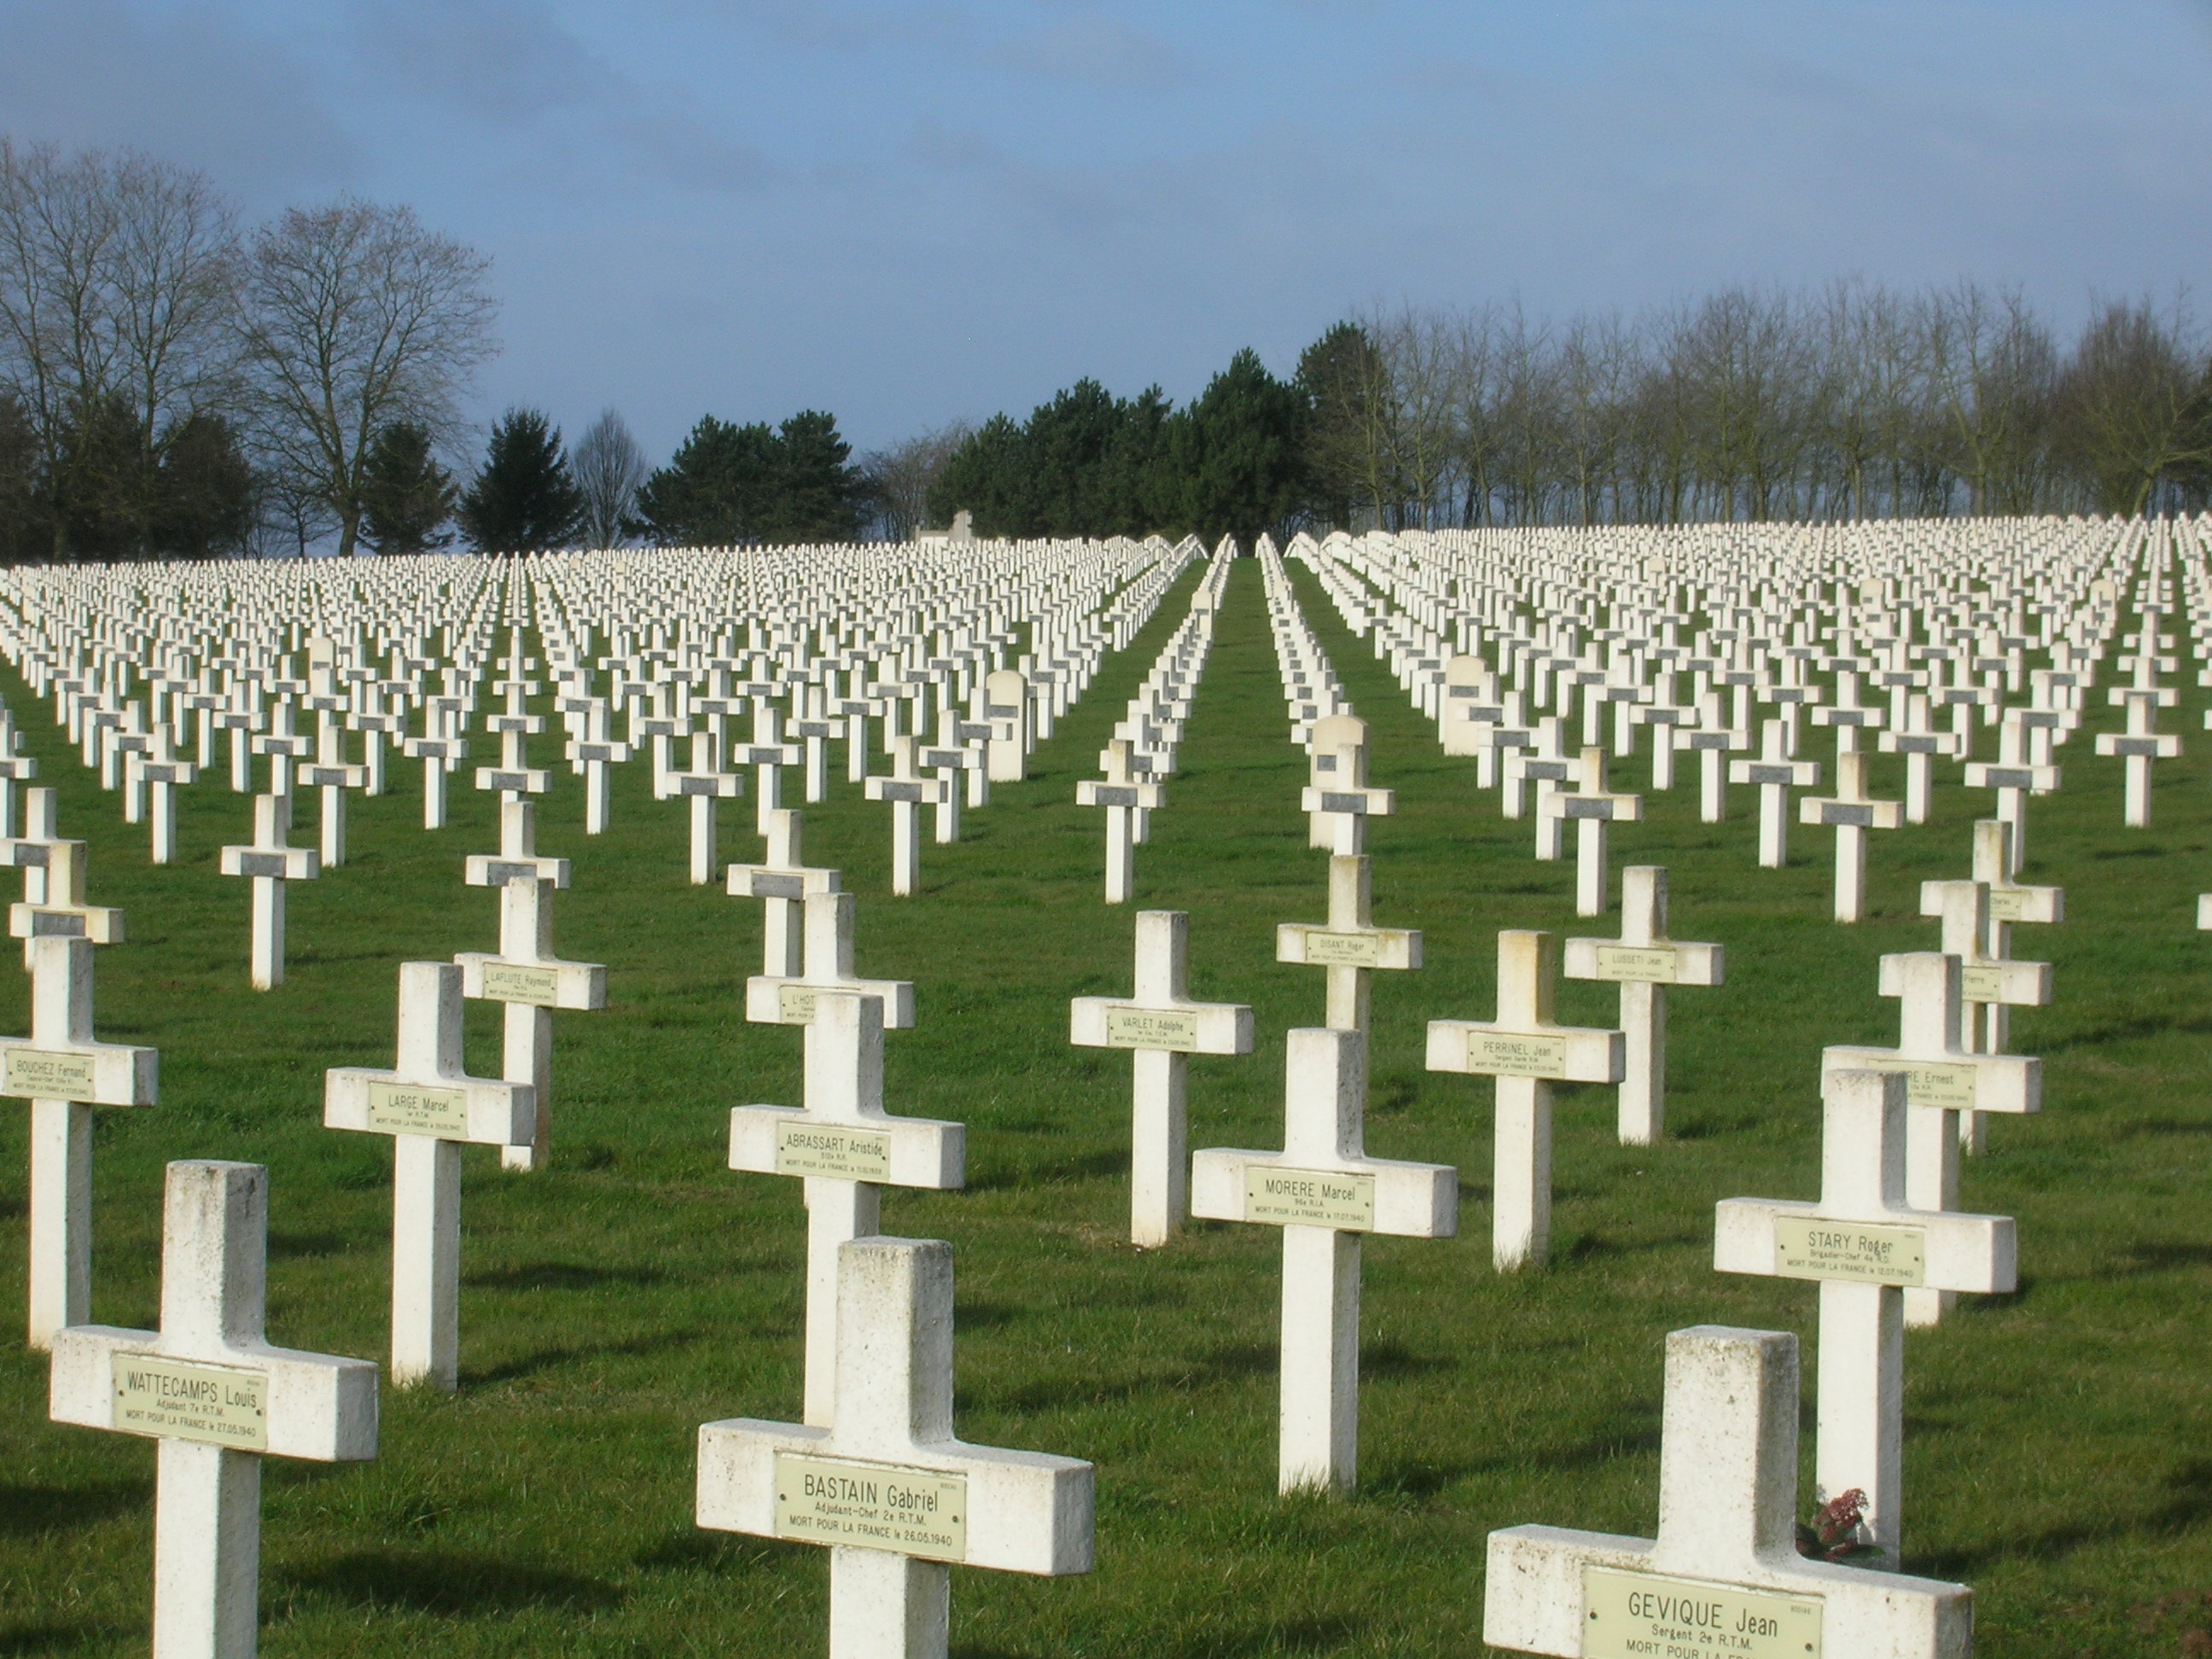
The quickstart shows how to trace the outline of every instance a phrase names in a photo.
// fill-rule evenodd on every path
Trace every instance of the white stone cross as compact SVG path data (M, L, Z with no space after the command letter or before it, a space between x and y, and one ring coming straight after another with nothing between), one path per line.
M1344 712L1329 713L1315 720L1304 737L1309 756L1309 787L1320 788L1346 783L1364 789L1368 726L1364 720L1349 711L1347 704ZM1364 833L1363 824L1340 825L1332 817L1312 809L1309 810L1309 846L1336 852L1358 852L1358 842Z
M1668 880L1664 866L1641 866L1624 869L1621 936L1617 939L1570 938L1564 942L1564 975L1570 979L1619 982L1620 1028L1625 1038L1624 1068L1618 1095L1618 1135L1623 1145L1651 1145L1663 1138L1667 987L1721 985L1725 971L1724 948L1717 944L1674 941L1667 937Z
M1133 1076L1132 1148L1131 1239L1141 1248L1166 1243L1185 1220L1188 1206L1187 1072L1188 1054L1247 1054L1253 1048L1253 1016L1249 1006L1194 1002L1187 995L1188 912L1140 911L1136 917L1134 994L1130 998L1079 997L1071 1001L1071 1042L1078 1046L1133 1050Z
M1579 776L1580 758L1566 754L1564 719L1549 715L1536 722L1534 744L1510 752L1504 764L1503 815L1509 818L1521 817L1523 788L1529 781L1534 782L1535 858L1544 861L1554 861L1564 856L1565 819L1546 810L1548 799L1562 782L1572 781Z
M1281 1152L1229 1149L1201 1149L1193 1156L1191 1213L1200 1218L1278 1225L1283 1229L1279 1491L1351 1491L1357 1480L1358 1340L1362 1235L1370 1232L1417 1237L1450 1237L1456 1231L1458 1172L1451 1166L1374 1158L1364 1152L1367 1040L1361 1031L1305 1028L1287 1033L1285 1146Z
M1371 816L1388 816L1395 811L1395 792L1370 787L1365 775L1367 751L1364 743L1312 755L1311 764L1316 781L1302 791L1301 806L1327 833L1327 843L1334 854L1356 855L1364 850L1365 821ZM1316 732L1331 722L1318 722Z
M93 1108L152 1105L157 1098L158 1054L151 1048L98 1042L94 1036L94 945L88 939L48 936L27 941L31 980L31 1031L27 1038L0 1038L0 1094L30 1101L28 1206L28 1346L44 1350L57 1330L88 1319L91 1272Z
M290 828L295 762L313 753L315 739L295 732L293 704L282 697L273 703L269 712L269 731L249 740L252 751L269 758L270 793L284 801L286 828Z
M2016 1287L2014 1228L2011 1218L1927 1211L1905 1202L1907 1115L1905 1079L1895 1073L1838 1070L1825 1076L1821 1195L1815 1204L1737 1197L1717 1205L1714 1266L1719 1271L1817 1280L1820 1285L1815 1498L1823 1504L1854 1489L1864 1493L1862 1540L1881 1549L1886 1565L1895 1568L1901 1551L1904 1300L1905 1286L1960 1292L2009 1292Z
M747 980L745 1017L750 1023L806 1025L812 1021L815 994L823 989L856 993L874 998L883 1005L885 1029L909 1029L915 1023L911 981L863 979L854 973L856 896L832 887L803 896L803 936L802 969L795 975L762 975Z
M255 833L252 844L223 846L219 853L222 874L246 877L252 879L251 971L252 988L266 991L283 982L285 950L285 883L318 878L320 866L316 849L290 848L286 842L289 796L266 794L254 797Z
M434 728L426 735L404 738L399 746L409 757L421 759L423 768L423 829L434 830L444 828L447 819L448 775L468 754L470 749L465 737L439 729L443 724L441 717L428 714ZM425 702L426 711L438 700L430 698Z
M1165 786L1140 778L1134 769L1133 747L1127 739L1111 740L1099 756L1104 781L1082 780L1077 783L1077 805L1103 808L1106 813L1105 896L1107 903L1127 902L1133 889L1133 851L1137 814L1165 805Z
M1675 749L1693 750L1700 756L1700 822L1714 823L1724 821L1726 808L1726 760L1729 754L1748 747L1747 733L1732 725L1724 709L1725 697L1718 690L1707 690L1698 700L1699 720L1695 726L1675 726L1672 738Z
M125 761L129 780L134 787L145 787L149 793L148 817L150 827L150 861L156 865L172 864L176 855L177 788L194 783L198 776L198 766L175 755L170 727L163 722L152 735L150 752L132 752ZM12 814L0 810L0 823L11 820Z
M920 886L919 812L922 804L939 805L950 797L952 786L942 778L923 778L917 770L918 742L913 736L903 736L891 738L888 745L894 768L890 776L870 776L864 781L864 798L892 805L893 847L891 866L891 890L894 896L911 896Z
M1531 1524L1491 1533L1487 1549L1483 1641L1510 1650L1599 1659L1724 1653L1759 1659L1967 1659L1972 1641L1972 1590L1962 1585L1808 1559L1795 1550L1800 1401L1797 1340L1794 1334L1704 1325L1668 1334L1661 1449L1659 1523L1656 1540Z
M1903 1072L1907 1079L1908 1124L1906 1197L1913 1207L1934 1211L1956 1209L1960 1158L1959 1112L1966 1111L2026 1113L2040 1109L2040 1060L2031 1057L1972 1053L1961 1039L1961 963L1958 957L1936 951L1884 956L1880 961L1880 994L1900 1000L1900 1040L1896 1048L1837 1045L1823 1049L1823 1072L1863 1069ZM1954 1298L1942 1290L1916 1289L1906 1292L1905 1317L1909 1326L1936 1324Z
M533 1133L503 1145L503 1167L526 1171L542 1166L550 1152L551 1010L597 1010L605 1006L605 966L564 960L555 955L552 937L552 893L569 885L569 860L538 856L534 848L534 802L516 799L501 802L501 851L496 855L471 855L465 866L465 884L498 889L501 896L500 948L496 953L457 952L464 997L503 1004L502 1076L507 1081L531 1085L535 1120Z
M2154 760L2178 757L2183 750L2179 734L2156 732L2154 728L2157 708L2173 700L2173 687L2151 692L2121 688L2109 693L2113 702L2124 702L2127 726L2123 732L2099 732L2094 738L2095 754L2124 758L2124 823L2130 828L2148 827L2150 819L2151 765Z
M301 762L296 776L301 786L320 789L320 859L324 869L340 868L346 860L346 790L365 788L370 780L367 767L346 763L343 755L345 728L325 714L319 730L316 755Z
M1903 753L1906 757L1905 821L1912 825L1926 823L1929 806L1932 762L1935 756L1958 757L1962 744L1956 732L1940 732L1931 725L1928 696L1917 692L1906 695L1906 719L1880 733L1877 744L1883 753Z
M116 944L125 937L122 910L86 902L89 848L85 842L60 840L57 827L57 798L53 790L41 787L26 791L26 835L0 841L0 862L25 870L25 899L9 907L10 935L27 940L52 937L87 939L95 944ZM27 969L31 958L27 944L25 961Z
M1497 1080L1493 1159L1493 1265L1503 1272L1547 1258L1551 1205L1553 1080L1618 1083L1625 1077L1625 1035L1620 1030L1562 1026L1553 1019L1559 964L1555 936L1543 931L1502 930L1498 941L1498 1018L1492 1022L1432 1020L1427 1025L1426 1067L1431 1071L1492 1076Z
M458 1383L461 1145L527 1145L538 1115L530 1085L467 1076L464 1060L462 969L447 963L403 963L399 969L396 1066L392 1069L334 1068L325 1072L325 1127L387 1134L394 1138L391 1377L398 1387L422 1383L451 1392Z
M1330 859L1328 921L1322 924L1287 923L1278 925L1276 960L1283 963L1323 966L1327 970L1326 1024L1330 1029L1366 1031L1369 1024L1370 970L1415 970L1422 965L1422 934L1417 930L1375 927L1371 921L1371 868L1366 854L1334 854Z
M1540 810L1552 817L1576 823L1577 843L1577 915L1601 915L1608 906L1608 830L1612 822L1634 823L1642 820L1642 799L1637 795L1609 792L1607 779L1607 750L1592 745L1581 750L1574 793L1557 789L1540 799Z
M827 1425L835 1385L837 1253L842 1244L879 1231L881 1189L885 1185L936 1190L954 1190L964 1185L964 1126L957 1122L890 1115L883 1102L884 1000L859 992L823 988L810 993L812 1006L805 1032L804 1107L750 1105L732 1108L728 1164L732 1170L801 1177L808 1223L805 1421Z
M671 769L659 775L656 785L662 797L682 797L690 802L690 878L693 884L704 885L714 882L716 857L719 800L742 797L744 788L743 775L722 770L716 738L709 732L691 733L689 769Z
M545 793L550 787L550 773L527 764L526 738L544 731L544 717L525 714L520 699L525 694L514 687L526 684L534 690L534 682L502 682L507 687L508 704L507 711L486 716L485 727L501 736L502 757L498 766L477 768L473 780L478 791L500 793L504 805L520 802L527 795Z
M564 752L572 767L584 776L586 787L585 834L594 836L605 833L610 817L610 766L628 762L635 752L631 744L611 738L609 704L601 697L564 700L562 707L581 714L582 724L580 734L566 744Z
M803 901L808 895L839 891L841 874L836 869L805 866L801 853L801 814L794 809L780 809L767 815L767 859L760 865L731 864L726 870L726 890L731 896L760 897L763 902L763 975L796 979L802 972Z
M805 757L802 746L783 741L780 712L766 696L757 697L754 706L754 732L751 743L733 747L729 757L732 765L751 765L756 768L757 831L766 835L769 814L782 808L781 785L783 767L800 765Z
M1808 825L1832 825L1836 831L1833 916L1840 923L1856 923L1863 917L1865 889L1866 837L1869 830L1891 830L1900 827L1904 817L1900 802L1875 799L1868 795L1865 775L1868 756L1856 750L1839 751L1836 758L1837 794L1832 798L1806 797L1800 800L1801 821Z
M377 1367L371 1362L275 1347L264 1340L267 1176L264 1166L222 1162L171 1162L166 1175L160 1330L81 1325L55 1334L49 1410L53 1420L157 1439L152 1652L159 1659L250 1659L256 1650L260 1529L260 1459L266 1455L324 1462L369 1461L377 1454Z
M2013 863L2006 874L2017 875L2025 853L2025 801L2031 793L2040 795L2057 790L2063 781L2061 769L2055 765L2030 763L2027 754L2027 726L2021 716L2027 711L2010 710L2000 729L1999 759L1996 763L1972 763L1964 768L1964 781L1967 787L1992 789L1997 793L1996 818L2009 827L2008 855Z
M2003 1053L2008 1044L2008 1008L2049 1006L2053 993L2052 971L2049 963L2014 960L2008 955L2009 924L1996 917L1996 890L1982 881L1923 881L1920 894L1920 915L1942 920L1940 950L1960 958L1962 1012L1961 1036L1964 1046L1978 1053ZM1986 1149L1988 1115L1978 1110L1960 1113L1961 1150L1977 1154ZM2010 829L2001 821L1987 821L2006 834Z
M841 1659L944 1659L949 1639L949 1564L1054 1577L1089 1572L1093 1560L1094 1469L1087 1462L970 1444L953 1434L953 1268L951 1247L945 1243L872 1237L842 1245L836 1263L834 1414L827 1420L799 1425L736 1418L700 1427L696 1519L705 1528L813 1543L831 1548L829 1652Z
M1778 719L1764 721L1762 751L1756 758L1729 762L1729 781L1758 785L1760 792L1759 861L1762 867L1781 868L1787 863L1787 834L1790 819L1788 790L1816 786L1821 779L1818 763L1794 760L1787 750L1787 723Z

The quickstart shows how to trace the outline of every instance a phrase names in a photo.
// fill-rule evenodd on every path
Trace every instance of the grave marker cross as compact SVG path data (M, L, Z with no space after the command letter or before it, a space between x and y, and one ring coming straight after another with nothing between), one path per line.
M1081 780L1077 784L1077 805L1103 808L1106 813L1105 899L1108 903L1127 902L1133 890L1133 854L1137 815L1165 805L1164 786L1137 776L1133 745L1127 739L1115 738L1100 753L1100 764L1106 775L1103 781Z
M251 844L223 846L219 852L221 874L246 877L252 880L251 981L255 990L268 990L283 982L285 940L285 883L317 878L321 866L316 849L289 848L285 838L289 818L289 796L267 794L254 797L254 839Z
M1667 987L1673 986L1718 986L1724 976L1724 947L1717 944L1677 942L1667 938L1668 879L1664 866L1628 866L1624 872L1621 935L1618 940L1571 938L1565 941L1564 975L1570 979L1618 981L1620 988L1620 1019L1624 1038L1624 1066L1618 1097L1618 1134L1622 1145L1650 1145L1663 1138Z
M1729 782L1756 784L1760 790L1759 863L1764 867L1780 868L1787 865L1788 789L1815 786L1820 780L1820 769L1816 762L1792 760L1789 752L1787 724L1781 720L1768 720L1763 725L1763 747L1759 757L1729 763Z
M1422 936L1419 930L1379 928L1371 923L1371 866L1365 854L1334 854L1329 867L1328 919L1325 924L1280 923L1277 930L1277 962L1327 969L1326 1024L1331 1029L1365 1031L1368 1026L1370 994L1367 975L1370 970L1412 970L1422 964Z
M1634 823L1642 820L1642 799L1637 795L1608 792L1606 750L1593 745L1582 750L1575 792L1556 790L1540 799L1540 810L1552 817L1576 823L1577 843L1577 915L1586 917L1602 915L1607 905L1608 873L1607 847L1609 826L1612 822Z
M1873 799L1868 793L1865 776L1868 757L1861 750L1839 750L1837 758L1837 794L1830 798L1804 797L1800 803L1801 821L1808 825L1832 825L1836 831L1833 915L1836 921L1852 924L1861 920L1864 909L1866 838L1868 830L1895 830L1903 823L1900 802Z

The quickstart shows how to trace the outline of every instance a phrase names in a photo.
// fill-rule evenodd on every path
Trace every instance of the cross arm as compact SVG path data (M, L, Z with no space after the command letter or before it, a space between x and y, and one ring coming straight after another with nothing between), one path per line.
M741 775L732 773L671 772L665 777L666 794L685 798L706 796L720 799L735 799L743 796L744 781Z
M827 1460L864 1480L875 1470L887 1487L904 1469L962 1479L963 1545L959 1552L916 1552L975 1566L1052 1577L1086 1572L1092 1565L1094 1470L1090 1463L1054 1455L971 1446L958 1441L933 1443L902 1450L896 1461L841 1455L835 1431L740 1419L707 1423L699 1431L696 1519L705 1528L834 1544L838 1539L778 1526L779 1509L791 1507L779 1483L779 1462L793 1459Z
M487 767L477 769L474 786L480 790L544 794L550 787L550 774L540 769L508 769Z
M1431 1071L1601 1083L1619 1083L1625 1075L1626 1036L1621 1030L1548 1025L1528 1030L1510 1030L1494 1023L1443 1020L1428 1022L1426 1068Z
M265 848L251 846L225 846L219 850L219 870L222 874L290 880L313 879L319 875L319 854L315 848Z
M914 1188L951 1190L964 1186L964 1125L957 1122L865 1113L849 1119L830 1120L799 1109L767 1104L732 1108L728 1166L734 1170L782 1175L835 1176Z
M20 1098L60 1099L112 1108L155 1104L158 1093L158 1049L99 1042L42 1045L26 1039L0 1038L0 1094Z
M1838 1218L1824 1215L1819 1204L1739 1197L1718 1201L1713 1264L1717 1271L1811 1279L1836 1279L1978 1293L2005 1293L2016 1289L2016 1236L2013 1218L1901 1208L1876 1217ZM1777 1223L1816 1223L1824 1230L1855 1237L1828 1247L1856 1266L1849 1271L1820 1272L1790 1264ZM1916 1245L1920 1257L1916 1269L1908 1260Z
M726 890L731 896L764 898L801 899L810 895L839 892L842 873L836 869L811 867L785 867L732 864L726 870Z
M1852 825L1879 830L1896 830L1903 824L1903 804L1893 800L1851 801L1839 799L1807 797L1800 800L1800 823L1810 825L1844 826Z
M299 768L298 781L304 787L356 789L367 787L368 773L366 766L308 763Z
M434 1133L440 1139L479 1145L513 1146L530 1144L536 1126L536 1103L532 1085L469 1077L439 1078L424 1081L404 1079L392 1071L362 1068L333 1068L326 1072L324 1123L325 1127L385 1133Z
M872 776L864 780L864 798L872 801L935 805L945 799L950 786L941 779L901 779L882 776Z
M118 1366L137 1358L196 1369L204 1367L248 1372L262 1381L262 1426L269 1455L318 1462L367 1461L375 1456L378 1426L378 1367L371 1361L308 1353L254 1342L226 1344L212 1352L189 1355L165 1352L161 1336L155 1332L98 1326L66 1327L52 1337L49 1416L57 1422L160 1437L160 1430L119 1419Z
M557 959L523 960L493 953L463 952L453 958L462 969L462 994L465 998L574 1010L597 1010L605 1006L605 965Z
M487 887L503 887L516 882L543 881L550 883L556 889L566 890L570 884L571 862L566 859L492 854L467 856L465 866L464 884Z
M2040 1060L2033 1057L1957 1053L1926 1058L1905 1056L1891 1048L1831 1046L1822 1051L1822 1078L1838 1071L1858 1069L1905 1073L1908 1079L1908 1103L1916 1107L2025 1114L2040 1109Z
M842 979L820 983L781 976L757 975L747 979L745 1018L749 1023L807 1025L813 1021L815 993L826 990L875 997L882 1002L884 1029L910 1029L915 1022L912 982L862 979Z
M1563 975L1570 979L1610 981L1641 981L1699 987L1717 986L1724 981L1725 948L1720 944L1664 940L1639 945L1613 939L1569 938L1563 941Z
M1165 805L1165 787L1158 784L1116 784L1094 780L1083 780L1077 782L1077 805L1085 806L1157 809Z
M1592 819L1626 823L1641 822L1643 815L1642 797L1631 794L1585 794L1560 792L1550 795L1540 805L1543 816L1572 820Z
M117 908L77 905L34 904L21 901L9 905L9 935L24 939L49 937L86 938L96 944L117 944L125 939L124 913Z
M2100 757L2171 758L2179 757L2182 751L2179 735L2170 733L2104 732L2096 734L2094 750Z
M1419 930L1371 928L1334 930L1322 924L1285 923L1277 927L1277 962L1301 965L1350 966L1393 969L1415 969L1422 966L1422 935Z
M1071 1000L1071 1043L1077 1046L1136 1049L1144 1048L1219 1054L1244 1054L1253 1051L1254 1018L1249 1006L1179 1001L1152 1005L1127 999L1077 998Z
M1319 786L1302 789L1301 810L1309 812L1348 813L1376 816L1392 815L1395 811L1395 791L1370 787L1349 788Z
M1364 1158L1322 1161L1273 1152L1214 1147L1193 1153L1190 1193L1191 1213L1197 1218L1241 1222L1330 1226L1343 1231L1419 1237L1449 1237L1456 1234L1457 1172L1454 1166Z
M1969 763L1963 769L1963 779L1966 787L1978 788L2025 788L2041 795L2059 788L2062 779L2061 769L2055 766L2039 766L2004 763Z

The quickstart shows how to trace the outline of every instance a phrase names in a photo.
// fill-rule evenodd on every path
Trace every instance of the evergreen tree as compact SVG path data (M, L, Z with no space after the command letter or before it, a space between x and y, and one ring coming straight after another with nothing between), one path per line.
M1304 400L1307 416L1303 453L1315 514L1327 526L1350 527L1356 503L1374 495L1373 464L1378 447L1376 441L1389 387L1389 370L1364 328L1352 321L1334 324L1302 353L1293 384Z
M493 428L485 464L461 500L459 519L475 546L486 552L531 551L561 545L573 538L581 526L584 503L569 469L559 432L541 410L514 406Z
M1269 374L1255 350L1242 349L1172 426L1169 446L1181 513L1172 523L1176 530L1194 532L1210 544L1228 533L1249 549L1262 531L1283 527L1297 514L1304 497L1305 473L1300 453L1305 423L1303 401L1296 389Z
M991 537L1024 535L1025 445L1023 428L1002 412L991 417L957 449L931 486L927 497L928 516L939 525L949 524L958 510L969 510L976 534Z
M775 434L764 422L739 425L703 415L666 465L653 471L636 493L637 529L658 544L673 546L726 545L757 538L771 490L775 461Z
M242 552L253 528L258 501L258 482L230 423L214 415L195 414L182 419L167 435L155 484L149 526L149 551L157 556L203 559Z
M769 489L757 533L769 544L850 541L857 537L866 490L860 468L849 465L850 447L839 433L834 416L819 410L802 410L781 422L771 455Z
M459 491L452 477L433 458L428 430L413 422L394 422L380 432L364 468L363 538L378 554L413 554L447 546L453 538L442 528L453 515Z

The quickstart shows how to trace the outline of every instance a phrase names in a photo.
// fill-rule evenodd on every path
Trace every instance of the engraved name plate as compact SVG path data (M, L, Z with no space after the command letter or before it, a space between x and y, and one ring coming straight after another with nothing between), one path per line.
M1480 1073L1561 1079L1566 1076L1567 1043L1565 1037L1475 1031L1469 1034L1468 1047L1468 1070Z
M1779 1594L1588 1565L1583 1568L1583 1659L1671 1659L1672 1656L1729 1655L1733 1659L1821 1659L1824 1605L1817 1596Z
M1776 1219L1776 1272L1779 1276L1820 1280L1844 1280L1917 1287L1924 1282L1925 1231L1920 1227L1865 1224L1802 1217L1780 1217Z
M465 1090L373 1080L368 1085L367 1123L371 1129L388 1133L433 1135L451 1139L465 1139L468 1132L467 1096Z
M1924 1108L1972 1109L1975 1105L1978 1069L1972 1065L1893 1060L1869 1059L1853 1063L1883 1072L1903 1072L1907 1077L1907 1103Z
M2000 1001L2002 984L2002 969L1995 965L1969 965L1962 967L1960 981L1961 1000L1986 1004Z
M560 977L556 969L487 963L482 970L484 998L506 1002L551 1007L556 1004Z
M93 1055L13 1048L6 1052L3 1069L0 1067L0 1093L12 1097L92 1103L96 1097Z
M775 1457L775 1536L826 1545L870 1549L951 1562L965 1559L966 1478L961 1474L778 1452Z
M1198 1018L1195 1012L1110 1007L1107 1012L1107 1047L1194 1052L1198 1043Z
M241 1451L264 1451L267 1449L266 1377L261 1372L121 1353L112 1355L112 1427L118 1431L222 1446Z
M1379 963L1381 941L1376 934L1355 933L1336 933L1316 930L1304 933L1304 960L1308 964L1375 967Z
M2024 889L1992 886L1989 894L1989 914L1991 920L2008 922L2018 922L2021 920L2027 908L2027 894Z
M777 994L777 1012L779 1023L805 1024L812 1023L817 994L816 988L787 984L779 987Z
M1255 1165L1247 1169L1245 1219L1253 1222L1324 1226L1346 1231L1371 1231L1374 1224L1375 1181L1372 1176Z
M889 1132L854 1127L786 1121L776 1124L775 1168L778 1174L840 1177L878 1182L888 1180L890 1174L890 1140Z
M1596 978L1606 981L1675 983L1679 981L1679 958L1672 948L1600 945L1595 951Z

